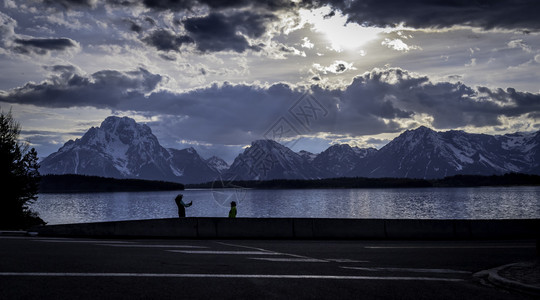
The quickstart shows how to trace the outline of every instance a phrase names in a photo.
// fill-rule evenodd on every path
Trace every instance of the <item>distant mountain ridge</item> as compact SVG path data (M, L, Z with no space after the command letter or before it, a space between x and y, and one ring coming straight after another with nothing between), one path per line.
M230 167L220 158L215 156L205 160L192 148L181 149L163 148L147 125L137 123L131 118L107 117L99 127L92 127L79 139L68 141L65 145L42 161L40 172L44 174L77 174L121 178L132 178L192 183L210 182L217 179L238 180L309 179L344 177L384 177L433 179L460 174L477 175L491 175L519 172L529 174L540 174L540 132L499 135L472 134L461 131L438 132L423 126L413 130L407 130L380 149L352 147L346 144L333 145L317 155L306 151L296 152L272 140L257 140L238 155Z
M326 172L334 177L342 177L348 174L353 168L364 160L371 157L377 153L377 149L373 148L364 148L352 147L347 144L337 144L330 147L315 157L312 164L317 168Z
M383 147L368 159L364 160L345 176L423 178L427 179L438 178L460 174L477 175L488 175L518 172L533 174L538 174L538 148L540 144L540 132L532 133L519 133L495 136L483 134L472 134L461 131L438 132L422 126L414 130L407 130Z
M258 140L253 142L250 147L246 148L244 152L238 155L228 170L223 175L229 179L240 180L259 180L282 179L310 179L332 174L327 174L316 168L303 156L280 144L272 140Z

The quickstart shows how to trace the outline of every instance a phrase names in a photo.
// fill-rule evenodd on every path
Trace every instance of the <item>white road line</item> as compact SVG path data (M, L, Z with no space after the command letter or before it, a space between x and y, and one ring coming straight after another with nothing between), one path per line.
M403 272L407 272L430 273L442 273L446 274L448 273L467 274L471 274L471 272L467 271L456 270L446 269L433 269L411 268L380 268L376 267L372 268L360 267L347 267L343 266L340 268L348 269L352 269L366 271L380 271Z
M325 260L333 262L342 263L367 263L371 261L368 261L354 260L348 259L325 259Z
M389 277L373 276L350 276L328 275L299 275L277 274L273 275L267 274L194 274L140 273L61 273L39 272L0 272L0 276L22 276L45 277L144 277L167 278L222 278L261 279L318 279L341 280L383 280L406 281L436 281L457 282L464 281L463 279L451 278L415 277L399 277L393 276Z
M487 245L485 246L365 246L364 249L501 249L524 248L535 248L534 244L529 246L524 245L502 246L491 246Z
M46 239L40 240L36 239L32 241L40 242L57 243L97 243L116 244L129 244L133 242L123 241L113 241L93 240L52 240Z
M27 240L31 239L30 237L26 236L4 236L0 235L0 239L23 239Z
M218 244L229 246L244 248L260 251L269 251L269 250L261 248L254 247L241 245L235 244L226 243L222 242L215 242Z
M257 260L261 260L275 262L322 262L326 263L328 261L318 259L310 258L265 258L255 257L251 257L247 259Z
M252 249L265 252L269 252L276 253L276 255L281 255L288 256L305 259L312 259L309 257L294 254L284 253L280 253L271 251L266 249L248 246L233 244L221 242L215 242L222 245L245 248L250 249Z
M162 245L142 244L114 244L105 243L101 244L96 244L102 246L123 247L145 248L190 248L194 249L196 248L200 249L209 248L207 247L202 246L182 245Z
M231 255L281 255L283 254L274 252L254 251L222 251L192 250L168 250L166 251L173 252L183 253L190 254L218 254Z

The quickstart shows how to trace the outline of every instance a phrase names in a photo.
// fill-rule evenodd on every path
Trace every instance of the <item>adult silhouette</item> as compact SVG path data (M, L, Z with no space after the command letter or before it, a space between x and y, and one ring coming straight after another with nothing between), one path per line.
M182 194L178 194L175 199L175 202L178 207L178 214L179 218L183 218L186 217L185 210L186 207L190 207L192 205L192 201L189 203L184 203L182 199L183 199L183 195Z

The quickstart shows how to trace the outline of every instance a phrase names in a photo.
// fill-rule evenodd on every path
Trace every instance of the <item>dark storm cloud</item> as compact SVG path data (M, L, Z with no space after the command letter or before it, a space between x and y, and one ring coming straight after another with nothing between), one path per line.
M80 7L92 7L96 4L96 0L43 0L43 4L44 3L51 5L59 4L65 8Z
M158 57L160 57L165 60L172 61L176 61L177 58L173 55L171 55L162 53L158 55L160 56Z
M234 51L242 54L247 50L260 51L262 46L258 44L252 44L249 40L259 38L266 33L269 23L276 20L275 10L284 8L294 5L287 1L263 1L259 2L243 1L185 1L154 0L143 2L147 7L155 9L188 10L205 5L210 7L210 14L203 16L189 17L181 21L177 21L176 25L184 27L186 34L178 34L169 28L156 29L142 38L143 42L161 51L178 51L182 45L194 43L197 50L203 52ZM126 20L132 32L143 33L143 26L140 21ZM257 9L221 11L228 8L248 7L250 5ZM155 25L156 21L148 18L144 19L151 25ZM125 5L136 5L138 1L123 3ZM118 1L107 2L119 5ZM21 48L20 52L26 50Z
M179 52L182 45L186 44L190 44L194 42L192 38L188 36L184 35L177 35L167 30L163 29L159 29L154 31L144 38L143 37L143 41L159 50L164 51L174 51Z
M339 73L343 72L348 68L343 64L341 63L336 65L335 73Z
M219 0L198 0L200 1L192 0L144 0L143 2L146 7L164 10L190 10L196 7L203 6L207 6L212 9L222 9L233 8L250 7L248 6L273 10L282 10L297 6L289 0L264 0L260 1L246 0L229 0L225 1Z
M15 42L16 43L23 46L27 46L39 48L47 50L63 50L67 48L72 47L76 45L71 39L63 38L56 39L16 39Z
M146 7L157 9L168 10L183 10L187 9L189 10L199 5L198 1L192 0L144 0L142 1Z
M415 75L403 70L395 69L377 69L354 78L353 82L343 90L324 88L318 85L312 86L313 96L327 107L329 112L328 116L311 125L310 130L317 132L332 132L337 134L362 135L401 131L405 120L413 121L416 116L424 116L432 118L431 126L442 129L470 126L476 127L495 126L502 124L501 117L509 117L532 116L531 113L540 112L540 94L535 94L515 91L514 89L500 90L491 90L487 88L472 88L461 83L439 82L432 82L428 77Z
M446 28L458 25L463 25L486 29L515 29L527 32L540 30L540 19L537 14L540 9L540 1L534 0L477 0L473 1L459 0L446 0L438 1L416 0L405 1L399 0L358 0L354 1L330 0L305 0L297 3L286 0L269 0L261 1L249 0L229 1L211 0L145 0L141 1L133 0L106 0L105 3L117 6L144 6L153 10L188 11L193 11L198 8L205 7L209 8L210 13L219 13L227 10L248 8L253 14L263 11L269 12L292 11L302 8L317 8L328 6L347 15L349 21L368 26L396 26L403 23L407 26L415 28ZM92 0L43 0L48 4L59 4L66 8L87 7L94 7L99 2ZM336 13L332 11L325 17L332 17Z
M68 68L62 72L51 76L45 81L37 84L31 82L19 88L14 89L6 93L0 93L0 102L28 104L44 107L55 108L83 107L88 106L100 108L115 108L121 103L132 101L137 98L144 98L144 94L153 91L159 83L163 79L161 75L153 74L142 68L131 72L122 72L110 70L105 70L97 72L89 76L85 76L74 73Z
M59 132L55 131L35 130L21 130L21 134L25 135L40 136L53 136L59 135ZM77 135L81 135L85 133L85 131L83 130L78 131L64 132L63 134ZM93 125L93 124L94 123L90 124Z
M68 38L51 38L45 39L35 38L33 39L15 39L14 42L17 46L14 47L14 50L19 53L24 54L34 53L38 54L43 55L51 51L62 51L66 50L70 48L77 47L77 43L72 40Z
M528 113L532 113L528 109L531 107L536 107L540 106L540 99L539 94L535 94L527 92L518 92L513 88L509 88L505 90L499 88L495 90L491 90L485 87L479 87L479 91L487 94L489 99L494 99L492 100L498 101L504 104L511 104L506 109L506 115L511 117L515 116L519 116ZM538 111L533 113L539 113Z
M535 94L523 92L518 92L511 88L506 91L499 89L493 90L483 87L476 89L467 86L461 83L440 82L434 83L424 76L416 76L400 69L390 69L386 70L376 70L356 78L344 93L360 97L367 97L379 105L388 102L401 111L396 111L396 117L406 117L403 112L423 113L433 117L433 126L437 128L451 128L467 126L479 127L501 125L500 116L515 117L540 111L540 94ZM385 113L392 113L391 107L380 110Z
M130 30L138 33L142 32L143 29L142 26L141 26L135 22L130 20L126 21L130 24Z
M408 72L398 69L376 70L355 78L352 83L344 92L343 104L346 115L351 111L368 111L374 116L386 119L405 118L410 118L419 113L426 113L434 117L434 127L440 127L438 123L446 123L446 119L455 121L454 126L474 125L464 121L459 125L455 124L460 117L450 114L446 114L458 100L459 104L456 109L461 110L459 114L467 114L468 107L464 101L460 101L463 95L474 95L474 91L468 87L455 85L448 83L431 83L427 77L419 77L411 76Z
M144 20L151 25L155 26L158 23L155 20L150 17L145 17Z
M232 1L206 0L197 1L187 0L145 0L144 3L147 7L157 9L182 10L189 10L201 6L207 6L214 11L231 8L254 7L273 11L297 9L302 7L307 8L316 8L328 5L348 15L349 21L364 25L375 26L395 26L403 23L407 26L418 28L444 28L459 25L464 25L486 29L502 28L507 29L526 29L536 30L540 29L540 19L537 15L540 10L540 2L535 0L479 0L473 1L453 0L437 1L415 0L408 1L394 0L368 0L346 1L339 0L311 1L307 0L296 3L290 1L280 0L255 1L251 0ZM336 13L330 12L327 17L332 17Z
M141 40L147 44L152 46L161 51L174 51L179 52L182 45L194 43L197 50L201 52L216 52L229 50L241 53L249 49L256 51L261 51L261 45L252 45L247 38L259 38L265 33L268 23L277 18L274 15L266 13L260 14L246 11L228 14L216 13L210 13L208 16L188 18L182 22L187 34L178 35L166 29L159 29L152 32Z
M129 29L134 32L138 33L142 33L147 25L150 25L150 27L154 27L158 24L155 20L150 17L146 16L146 17L139 19L134 19L136 20L130 19L125 19L124 22L125 22L129 25Z
M43 70L44 68L45 70L57 73L64 73L66 74L75 73L77 69L74 66L70 65L55 65L51 66L43 66Z
M39 84L29 83L23 87L0 93L0 102L30 104L47 107L79 107L90 106L118 111L133 111L144 114L169 116L170 128L184 128L181 138L209 143L242 144L262 137L283 117L302 134L330 133L337 135L357 136L402 131L407 125L403 121L415 122L413 118L421 114L432 119L432 127L443 129L470 126L501 126L500 117L537 117L540 113L540 94L525 93L510 89L505 90L482 88L475 89L460 83L434 82L424 76L419 76L400 69L376 69L356 77L346 88L334 88L315 85L311 87L310 104L302 96L305 90L281 83L268 86L240 84L216 84L182 93L155 90L163 78L144 69L128 72L107 70L84 76L73 73L67 68L65 72L52 75L48 80ZM316 108L319 112L313 116Z
M157 10L182 11L191 11L197 8L207 7L213 10L244 8L248 7L250 8L263 9L275 11L288 9L300 6L288 0L263 0L259 1L247 0L229 0L225 1L219 0L136 0L105 0L104 2L110 5L117 6L131 7L143 5L148 8ZM42 2L51 5L60 5L67 9L79 7L95 7L99 1L95 0L42 0Z
M349 1L331 0L329 1L314 1L310 4L316 7L321 5L328 4L348 15L349 21L372 26L393 26L403 23L407 26L418 28L438 28L451 27L455 25L465 25L487 29L501 28L508 29L531 29L536 30L540 29L540 19L538 15L540 8L540 2L536 0L478 0L474 1L458 0L437 1L415 0L406 1L396 0L369 0Z
M190 18L184 21L184 26L190 37L195 41L197 49L203 52L209 52L231 50L241 53L248 49L258 50L258 46L251 46L245 36L239 34L239 32L251 38L257 38L262 36L265 32L268 23L276 18L273 14L257 14L247 11L227 15L220 13L212 13L206 16Z

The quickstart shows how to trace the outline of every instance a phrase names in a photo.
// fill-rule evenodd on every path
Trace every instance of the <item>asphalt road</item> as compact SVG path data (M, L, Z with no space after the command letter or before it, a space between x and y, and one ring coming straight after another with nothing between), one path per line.
M534 299L530 296L505 290L485 283L472 275L476 272L515 262L535 259L535 241L309 241L287 240L170 240L69 239L30 237L0 237L0 299L9 299L188 299L460 299Z

